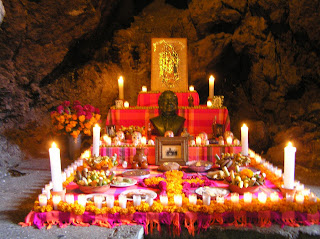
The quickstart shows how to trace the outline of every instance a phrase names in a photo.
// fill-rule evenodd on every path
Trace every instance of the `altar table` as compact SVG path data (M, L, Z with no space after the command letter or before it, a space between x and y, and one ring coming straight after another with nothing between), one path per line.
M223 124L225 132L230 130L230 121L227 108L209 108L205 106L199 106L197 107L179 107L178 111L178 115L184 117L186 120L184 126L188 131L192 135L196 135L202 132L206 132L210 137L212 133L212 125L215 119L217 124ZM137 126L148 128L149 119L155 117L159 115L158 107L134 107L122 108L118 109L111 107L108 113L107 118L106 125L114 125L117 127L123 126L127 127L132 125Z

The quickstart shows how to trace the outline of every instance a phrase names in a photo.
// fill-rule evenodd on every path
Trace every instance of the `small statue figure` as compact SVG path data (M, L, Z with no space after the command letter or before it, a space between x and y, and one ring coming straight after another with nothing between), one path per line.
M194 99L192 95L189 95L188 100L188 105L189 107L193 107L194 105Z
M150 121L154 127L157 132L157 135L161 136L165 136L164 135L166 131L171 131L176 135L180 135L180 133L184 124L185 120L185 118L178 115L177 116L178 103L178 99L175 93L169 90L163 92L160 96L158 100L159 110L160 115L156 117L150 119Z

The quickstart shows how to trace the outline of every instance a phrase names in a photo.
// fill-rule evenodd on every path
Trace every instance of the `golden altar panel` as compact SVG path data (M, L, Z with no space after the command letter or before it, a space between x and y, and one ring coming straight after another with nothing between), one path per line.
M179 91L188 91L188 78L187 55L187 38L152 38L151 42L152 48L151 75L151 91L158 91L162 92L166 90Z

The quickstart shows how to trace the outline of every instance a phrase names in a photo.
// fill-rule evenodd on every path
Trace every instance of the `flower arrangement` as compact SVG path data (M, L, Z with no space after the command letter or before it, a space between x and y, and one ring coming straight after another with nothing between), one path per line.
M74 101L71 107L70 101L65 101L57 107L56 111L51 112L51 119L53 126L55 132L59 134L67 134L77 138L80 133L84 133L86 135L91 135L93 125L97 123L100 119L101 115L99 109L94 107L91 105L84 105L83 107L79 101Z

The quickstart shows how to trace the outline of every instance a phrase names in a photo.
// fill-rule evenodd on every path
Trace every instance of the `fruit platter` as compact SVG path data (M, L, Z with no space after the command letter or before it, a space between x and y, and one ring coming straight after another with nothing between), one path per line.
M74 179L74 181L78 186L81 191L85 193L99 193L106 192L110 187L110 185L114 177L114 173L109 171L110 170L103 171L105 170L90 170L87 168L83 168L81 171L77 169Z
M117 154L115 154L111 157L107 156L91 156L90 158L86 158L84 161L84 167L88 167L88 168L100 170L101 169L107 170L105 169L111 170L115 168L118 164L117 159Z

